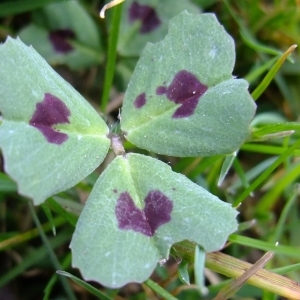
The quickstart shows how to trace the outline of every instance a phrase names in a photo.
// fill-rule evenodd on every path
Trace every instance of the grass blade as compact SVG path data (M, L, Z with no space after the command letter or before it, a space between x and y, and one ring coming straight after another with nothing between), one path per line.
M274 170L290 156L290 154L300 146L300 140L298 140L295 144L287 149L284 153L280 155L276 161L269 166L249 187L241 193L241 195L237 198L236 199L233 204L235 206L239 205L241 202L245 200L247 196L257 188L261 183L265 181Z
M150 279L149 279L145 281L144 284L161 296L164 298L162 299L171 300L179 300L171 294L155 282Z
M43 230L40 222L34 208L33 204L30 200L29 203L29 208L40 235L46 249L55 268L56 269L62 269L62 268L48 240L48 239ZM60 280L65 291L68 296L68 299L72 300L76 300L77 299L73 291L68 282L65 278L61 277Z
M112 24L110 32L108 45L107 56L107 60L105 76L104 80L103 91L101 102L101 109L104 113L109 100L110 91L112 86L113 79L115 72L115 67L117 52L117 46L119 30L122 8L122 4L120 4L113 8Z
M270 83L275 76L278 71L286 59L291 53L293 51L294 51L297 46L298 45L292 45L277 61L264 78L257 88L253 91L251 95L254 100L257 100L262 93L263 93Z
M65 276L69 278L88 291L97 297L102 300L111 300L113 299L109 297L91 285L75 276L69 273L64 271L59 270L58 269L57 274Z

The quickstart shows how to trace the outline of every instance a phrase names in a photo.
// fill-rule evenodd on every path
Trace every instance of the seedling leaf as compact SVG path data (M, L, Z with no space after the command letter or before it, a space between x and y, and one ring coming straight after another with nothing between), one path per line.
M147 42L156 42L162 39L167 34L168 24L169 20L178 14L185 10L194 13L200 12L198 7L196 6L188 0L182 0L178 1L170 0L159 1L147 0L126 0L123 5L123 10L121 22L118 46L118 52L123 56L139 56L144 48Z
M184 12L170 21L169 33L163 41L156 44L148 44L143 53L132 77L125 96L122 114L121 126L128 140L139 147L158 153L175 156L204 156L222 154L229 154L237 150L249 135L249 124L255 112L255 104L247 90L248 85L246 81L233 78L232 73L235 57L234 42L212 14L198 15L192 15Z
M73 69L80 69L88 67L98 63L101 56L102 49L97 28L89 14L86 11L77 1L66 1L59 3L52 3L33 13L33 23L24 28L19 34L22 41L28 45L32 45L50 64L66 64Z
M78 221L71 243L73 262L73 266L79 268L85 279L97 281L106 286L114 288L122 286L129 282L141 282L147 279L151 274L158 262L163 262L168 258L171 245L175 243L186 239L196 242L209 252L222 248L229 234L237 229L236 217L237 213L230 205L221 201L216 197L189 180L184 176L171 171L169 166L153 158L138 154L129 154L125 157L121 156L117 157L107 168L97 181Z
M0 127L0 146L3 152L6 172L18 183L19 193L34 199L34 204L40 204L48 197L73 186L93 171L103 160L107 153L111 141L107 138L108 128L104 122L89 104L67 83L61 77L55 73L42 57L31 47L27 47L19 40L8 38L5 44L0 46L0 110L3 116L3 121Z

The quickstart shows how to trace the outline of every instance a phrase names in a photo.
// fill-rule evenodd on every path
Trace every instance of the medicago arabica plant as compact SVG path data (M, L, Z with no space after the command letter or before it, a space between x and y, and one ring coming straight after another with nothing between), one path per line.
M245 80L234 78L232 74L235 60L234 42L212 14L192 15L184 11L170 22L169 31L164 40L156 44L147 44L136 67L126 92L120 118L121 136L142 149L163 155L182 157L229 155L237 151L250 134L249 125L255 113L256 106L247 90L248 84ZM153 157L135 153L126 153L122 148L117 151L116 158L111 162L97 180L80 216L70 245L74 267L79 268L84 279L96 281L107 287L116 288L131 282L142 282L149 277L158 263L167 260L173 244L185 240L189 240L198 244L207 252L219 250L225 245L228 235L237 230L237 210L180 174L173 172L167 164ZM74 89L52 70L42 57L31 47L26 46L20 39L9 38L0 48L0 107L2 114L2 123L0 127L0 144L5 162L5 170L18 184L19 193L33 200L35 206L43 203L48 197L74 186L99 166L106 156L112 141L117 139L100 116Z

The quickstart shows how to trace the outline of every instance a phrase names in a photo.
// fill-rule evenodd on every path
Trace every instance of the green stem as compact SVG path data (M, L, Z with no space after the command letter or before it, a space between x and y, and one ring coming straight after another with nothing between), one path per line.
M109 36L108 48L107 59L106 70L105 74L103 92L101 102L101 109L104 113L105 111L109 100L109 96L113 80L115 70L115 66L117 53L117 46L119 30L121 17L122 8L122 4L120 4L113 8L112 24Z
M32 215L34 221L47 251L52 262L56 270L61 270L62 268L50 244L44 232L40 222L36 213L33 205L31 201L29 201L29 208ZM75 300L77 299L66 278L62 277L59 277L60 280L65 291L68 296L68 299Z
M176 298L171 294L159 285L150 279L149 279L144 282L145 286L146 285L151 289L161 296L164 298L162 299L171 300L179 300Z

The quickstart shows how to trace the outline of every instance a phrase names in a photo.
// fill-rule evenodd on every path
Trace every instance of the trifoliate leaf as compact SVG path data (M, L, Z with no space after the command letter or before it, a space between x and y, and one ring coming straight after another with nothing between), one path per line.
M79 218L71 244L73 260L73 266L79 268L83 276L87 280L97 281L106 286L114 288L122 286L129 282L142 282L150 276L158 262L164 262L169 256L169 251L172 244L187 239L195 242L202 246L206 251L215 251L222 248L229 234L237 229L236 217L237 213L229 204L223 202L182 175L171 171L169 166L153 158L137 154L130 154L117 157L107 168L96 183Z
M8 38L5 44L0 46L0 109L3 119L0 129L0 146L3 152L6 172L18 183L19 193L34 199L35 204L40 204L49 196L73 186L94 170L103 160L108 150L111 141L107 138L108 128L104 122L92 107L67 83L60 77L32 47L27 47L19 40Z
M206 156L220 154L230 154L239 148L249 135L249 124L254 115L256 106L247 90L248 84L245 80L233 79L232 72L235 59L234 42L212 14L192 15L185 12L170 21L169 32L166 38L160 43L147 45L139 61L129 85L125 97L122 112L121 126L128 140L139 147L158 153L175 156Z

